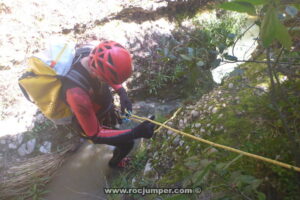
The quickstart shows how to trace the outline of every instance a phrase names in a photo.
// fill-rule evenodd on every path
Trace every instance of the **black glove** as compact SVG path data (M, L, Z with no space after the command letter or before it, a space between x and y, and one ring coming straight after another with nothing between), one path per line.
M121 111L123 115L125 111L125 108L128 112L132 112L132 104L127 95L127 93L125 89L123 88L121 88L117 90L117 92L120 98L121 107Z
M134 128L132 130L133 135L135 139L138 138L148 138L148 139L152 137L154 132L155 124L152 123L148 121L145 121L143 122ZM150 118L151 120L155 120L153 119L156 117L152 116Z

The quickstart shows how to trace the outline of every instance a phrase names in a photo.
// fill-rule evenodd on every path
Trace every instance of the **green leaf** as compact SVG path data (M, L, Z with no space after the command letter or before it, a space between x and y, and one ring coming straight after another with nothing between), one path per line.
M225 44L221 43L218 47L219 52L222 53L223 53L227 46Z
M262 22L261 31L260 36L263 43L264 47L269 47L276 38L285 48L289 49L292 45L292 41L291 37L288 32L287 28L281 23L277 16L277 13L275 8L271 5L270 5L264 18Z
M239 1L244 2L251 3L249 4L256 5L261 5L267 3L267 0L239 0Z
M291 37L288 32L287 28L277 19L276 24L276 32L274 33L276 38L285 48L289 49L292 45L292 41Z
M188 48L188 53L189 57L193 57L194 55L194 49L189 47Z
M273 41L274 41L275 37L275 33L276 27L275 29L276 24L275 22L277 18L275 9L273 6L269 6L269 8L266 13L266 14L263 19L261 27L260 37L263 43L263 46L266 47L270 46Z
M170 60L175 60L177 57L173 54L172 53L168 55L168 58L172 59Z
M221 59L218 59L214 60L211 64L211 65L213 69L219 66L221 62Z
M183 58L183 59L188 61L192 61L192 58L183 54L180 54L181 58Z
M244 13L248 13L250 15L256 15L255 7L250 3L246 2L236 1L232 2L226 2L220 5L219 7L223 9L228 10Z
M235 162L243 156L244 155L239 154L241 155L239 155L232 160L225 165L227 166L224 166L224 169L226 169Z
M196 172L192 178L193 181L195 185L200 185L202 183L203 179L210 171L210 170L212 167L213 166L211 162L209 165L208 163L208 165L204 167L205 168L201 170L197 172Z
M167 56L169 52L169 49L165 47L164 50L164 56Z
M166 200L188 200L187 195L185 194L178 194L173 196L172 196L165 199Z
M231 61L236 61L239 59L237 57L226 54L225 53L224 58Z
M265 194L261 192L257 192L258 200L265 200L266 198Z
M202 61L198 61L196 65L198 66L196 67L201 67L205 65L206 64Z
M297 8L299 11L300 9L300 4L293 4L293 6Z

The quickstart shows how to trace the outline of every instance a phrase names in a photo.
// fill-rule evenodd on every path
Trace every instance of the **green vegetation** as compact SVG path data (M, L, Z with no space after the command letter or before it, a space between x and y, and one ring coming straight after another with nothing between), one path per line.
M47 182L49 178L50 177L44 177L42 178L37 178L31 182L31 185L30 190L26 191L28 192L23 195L24 196L19 196L17 200L22 200L29 199L29 198L33 200L40 200L45 199L42 197L50 191L45 190L45 186L46 186L45 182Z
M240 0L221 4L221 8L258 16L256 24L260 26L259 46L256 53L253 57L254 61L242 65L230 75L224 79L221 86L191 105L187 106L173 123L172 127L211 141L277 160L300 167L300 139L300 102L299 37L292 33L299 24L298 4L288 4L283 1L271 0L260 0L254 1ZM135 180L135 185L129 183L130 187L142 187L146 181L148 188L162 188L166 187L181 188L202 188L202 194L182 195L174 195L168 194L160 195L160 199L196 199L208 197L220 200L257 199L274 199L295 200L299 198L300 189L300 178L299 173L275 165L269 164L209 146L162 130L151 143L151 148L146 152L152 167L151 173L144 176L142 169L129 177ZM210 70L215 66L211 63L218 61L216 57L209 61L211 51L216 51L215 55L221 55L223 59L237 61L236 57L224 53L223 48L233 44L235 36L231 23L220 22L208 29L197 29L202 23L197 24L192 36L188 35L184 43L172 40L161 42L165 48L159 49L164 66L175 66L172 68L166 67L160 71L160 80L152 81L154 92L170 81L181 81L185 91L193 85L197 88L199 76L205 80L204 69ZM152 199L158 195L148 195L144 197L129 196L133 199ZM199 112L199 116L191 117L192 110ZM202 51L200 47L205 47L208 52ZM192 79L193 84L188 82Z
M168 187L191 188L202 187L204 193L212 195L213 199L286 199L290 200L297 199L299 191L299 184L296 172L249 158L212 147L180 136L171 135L164 129L151 142L151 147L148 151L148 156L153 169L148 175L143 176L143 162L136 170L141 170L137 173L136 171L128 173L126 180L135 179L135 183L117 184L118 187L131 187L135 188L145 186L149 188L161 188ZM291 120L289 126L296 140L291 142L289 135L284 133L283 124L278 118L278 114L272 105L268 90L259 89L261 85L270 86L270 81L266 78L267 68L264 64L250 63L239 67L243 71L243 75L228 77L220 89L222 95L218 97L218 92L211 94L209 101L202 101L194 109L205 112L205 117L190 119L183 129L185 132L205 138L214 142L234 147L249 152L296 165L294 143L300 144L299 137L300 106L299 95L294 92L300 90L300 80L291 80L283 82L282 87L288 94L291 104L280 103L282 107ZM182 199L184 196L189 199L199 199L199 194L175 196L163 194L162 199ZM187 110L178 117L174 128L181 129L179 119L188 118L191 111ZM219 110L214 113L207 111L210 106L216 106ZM145 199L153 199L154 195L147 195ZM129 196L136 200L140 198L135 196ZM195 124L202 124L196 129ZM227 86L233 84L232 89ZM203 128L204 132L199 131Z
M160 48L157 48L159 66L156 73L149 74L151 77L144 82L150 94L157 94L162 91L167 87L176 87L178 93L187 97L193 94L194 97L198 97L211 90L214 85L211 72L210 70L213 69L219 65L221 60L216 57L220 54L223 54L225 49L232 45L237 34L239 34L245 22L245 17L242 15L237 15L233 16L229 14L224 14L221 21L217 19L210 21L200 20L198 15L192 21L194 28L189 30L185 30L179 27L174 37L163 37L160 42Z
M121 174L115 179L113 181L109 187L112 188L135 188L133 178L136 174L137 171L141 171L144 167L146 165L147 159L145 145L146 144L142 143L140 145L139 152L135 153L133 157L129 167L126 170L126 172ZM121 194L110 194L112 195L108 195L108 199L113 200L123 199ZM139 183L141 184L146 185L149 183L145 180ZM133 198L137 198L138 200L138 195L133 195Z

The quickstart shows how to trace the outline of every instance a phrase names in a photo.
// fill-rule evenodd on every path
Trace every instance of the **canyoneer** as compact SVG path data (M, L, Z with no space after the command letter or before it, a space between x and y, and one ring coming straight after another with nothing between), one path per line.
M54 122L59 120L63 121L66 117L72 119L72 123L81 134L85 138L91 141L95 144L106 144L115 146L112 157L109 162L109 166L113 168L125 167L129 160L126 156L132 149L134 145L134 140L138 138L151 138L154 131L154 124L147 121L141 123L132 129L119 130L115 129L116 124L123 122L114 105L110 87L119 95L122 113L126 112L128 115L132 110L132 104L128 97L127 93L122 85L132 74L133 69L131 56L128 50L118 43L113 41L102 41L98 45L79 48L75 55L71 66L63 77L58 73L64 66L60 68L58 63L62 56L63 52L67 52L66 48L62 48L61 53L57 56L57 60L48 63L35 57L30 59L31 68L19 80L20 86L25 96L28 100L33 99L33 102L39 107L43 114Z
M124 167L128 161L126 155L130 152L134 145L134 140L138 138L151 138L153 134L154 125L146 121L132 129L120 130L111 129L104 126L114 127L116 124L122 122L114 107L112 94L109 89L109 85L116 91L120 98L121 110L123 114L125 110L132 112L132 105L129 99L126 91L121 84L131 76L133 69L131 55L123 46L116 42L112 41L104 41L99 44L92 50L88 56L82 58L72 66L72 73L81 73L93 88L88 91L75 84L72 80L68 79L64 82L63 89L66 101L75 115L77 121L84 133L84 137L91 140L96 144L106 144L115 146L113 156L109 162L109 167Z

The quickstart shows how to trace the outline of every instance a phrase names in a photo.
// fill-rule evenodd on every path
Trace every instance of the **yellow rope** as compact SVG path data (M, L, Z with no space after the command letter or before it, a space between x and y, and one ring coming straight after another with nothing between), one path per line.
M278 161L274 160L261 156L246 152L230 147L212 142L181 131L175 129L166 125L147 118L136 116L138 115L131 115L130 119L137 120L135 119L141 120L148 121L152 123L168 129L173 131L182 135L193 139L210 145L216 147L220 148L233 152L244 155L249 157L267 162L279 166L289 169L299 172L300 172L300 168L295 166Z
M166 120L163 124L164 125L168 124L167 123L175 118L182 108L181 106L180 108L176 110L176 111L170 119ZM154 131L155 133L160 131L163 127L164 126L161 126Z

